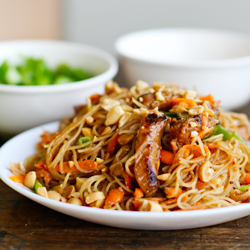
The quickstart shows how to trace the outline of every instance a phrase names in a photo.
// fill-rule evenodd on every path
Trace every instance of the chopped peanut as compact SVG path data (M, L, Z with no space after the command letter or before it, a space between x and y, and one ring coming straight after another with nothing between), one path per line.
M121 135L120 135L118 139L118 143L121 145L125 145L133 141L134 137L134 134L126 135L128 134L123 134Z
M123 108L122 110L121 106L116 106L112 108L108 113L106 117L105 125L107 126L112 125L119 121L120 117L124 114Z

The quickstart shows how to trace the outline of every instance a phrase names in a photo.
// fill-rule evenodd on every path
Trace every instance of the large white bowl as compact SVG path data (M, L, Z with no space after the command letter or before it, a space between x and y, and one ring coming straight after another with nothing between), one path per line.
M104 89L105 83L116 75L118 70L118 63L115 57L104 51L87 45L71 43L72 42L41 40L22 40L18 41L9 41L0 43L0 64L6 59L16 64L20 59L20 55L30 56L45 59L50 67L54 67L61 63L66 63L71 66L84 68L90 73L95 76L89 79L72 83L46 86L13 86L0 84L0 137L8 138L16 134L35 126L49 122L61 119L65 116L73 114L73 107L77 105L86 103L86 98L95 93L103 93Z
M173 82L188 89L196 88L201 95L213 94L216 99L221 101L223 109L235 109L247 103L250 98L250 36L229 31L188 28L167 28L165 29L145 30L125 35L117 39L115 43L115 48L118 54L123 74L126 78L126 82L131 86L138 80L144 80L151 84L154 81L163 81L167 83Z

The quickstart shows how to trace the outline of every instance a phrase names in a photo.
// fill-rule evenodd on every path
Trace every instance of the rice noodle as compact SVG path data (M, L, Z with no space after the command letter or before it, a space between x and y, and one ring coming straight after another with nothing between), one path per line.
M249 202L250 198L243 201L234 200L232 194L244 184L246 175L250 172L250 147L233 137L225 142L221 134L211 136L207 138L200 137L198 133L186 144L172 144L170 131L178 121L172 118L161 139L165 141L158 147L174 153L174 160L172 164L167 164L161 161L160 154L158 158L159 164L158 177L167 173L168 179L158 179L158 193L153 197L134 197L136 188L141 188L134 174L135 160L141 161L146 147L154 147L155 141L145 141L137 148L137 137L142 121L149 113L162 114L161 109L162 100L158 100L155 94L159 91L168 102L172 98L184 98L186 91L173 84L169 85L155 82L154 85L142 88L139 84L129 90L119 87L115 82L108 82L105 94L96 99L92 97L88 98L87 106L73 117L61 121L59 134L55 134L53 139L48 143L44 143L34 155L28 156L24 163L26 171L40 171L34 165L45 159L44 169L51 177L51 181L47 183L43 175L37 179L49 190L56 190L63 197L61 201L69 201L71 197L79 197L83 205L115 210L141 210L150 211L152 204L157 204L161 207L161 211L187 210L217 208L235 205L245 202ZM214 114L218 107L214 101L204 101L196 94L196 106L204 105L208 119L214 121L219 120L222 126L231 132L243 133L246 140L250 137L250 124L246 115L220 111L220 115ZM114 122L107 125L108 114L112 111L112 107L104 108L103 103L106 98L118 101L122 111L113 115ZM123 193L122 199L110 204L105 203L113 189ZM79 138L84 137L82 128L87 128L92 136L92 140L82 144L78 144ZM16 174L24 175L25 172L22 164L11 163L11 171ZM81 167L80 161L93 161L98 170L86 170ZM188 114L190 108L183 102L174 105L174 111L183 110ZM208 181L204 181L202 169L206 167L207 163L212 177ZM142 103L140 98L148 94L154 99L150 104ZM65 162L77 169L72 172L64 173ZM167 192L167 188L175 188L171 198ZM92 194L96 199L87 204L87 198ZM129 141L123 144L118 140L122 136ZM193 122L190 131L200 125ZM73 192L65 194L65 190L70 187ZM174 150L173 145L179 146L178 150ZM124 118L123 124L118 122ZM129 185L126 180L132 181ZM180 189L182 194L177 195ZM191 146L189 151L186 146ZM115 143L113 149L111 143ZM169 111L172 106L165 111Z

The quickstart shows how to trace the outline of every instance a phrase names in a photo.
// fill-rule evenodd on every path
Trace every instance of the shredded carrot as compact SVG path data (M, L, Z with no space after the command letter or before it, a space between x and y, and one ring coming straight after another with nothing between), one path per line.
M71 166L69 162L63 162L62 165L62 169L60 165L61 164L57 164L55 168L57 172L59 172L63 174L76 172L80 171L75 167L77 166L73 165ZM77 162L79 166L82 170L94 170L98 171L99 170L97 166L93 160L87 160L83 161L77 161Z
M182 147L186 149L184 150L188 149L186 150L191 150L191 149L196 151L201 152L201 149L199 145L195 145L189 144L190 145L186 145Z
M192 149L192 153L193 153L195 157L198 157L203 154L202 153L201 149L199 145L187 144L189 145L185 145L181 148L179 150L176 154L174 159L174 163L175 163L179 162L179 158L187 158L190 154ZM207 146L205 145L203 145L204 149L204 150L207 154L209 150Z
M111 207L112 206L116 204L114 203L120 203L122 200L124 196L124 194L123 189L119 187L120 188L113 189L110 191L105 201L105 206Z
M198 179L196 183L196 188L199 190L203 189L206 185L207 183L204 182L199 179Z
M52 179L52 176L50 172L49 171L45 169L42 169L37 172L36 173L37 178L44 177L44 180L47 185Z
M206 135L210 133L214 128L213 126L212 126L208 128L200 131L198 134L199 137L202 138Z
M171 152L166 150L161 150L160 155L160 160L164 163L170 165L172 165L174 161L174 157L175 157L174 153Z
M41 136L43 143L47 144L51 142L53 140L54 140L57 135L60 134L59 132L55 133L51 133L47 131L46 130L42 136L41 134Z
M184 146L185 147L180 148L178 152L177 152L175 156L173 164L174 163L180 162L179 161L180 158L184 158L184 159L188 157L190 154L190 149L189 149Z
M132 188L132 179L130 175L126 172L124 174L125 186L129 189L131 190ZM125 190L124 190L124 194L127 195L131 194L127 191Z
M178 198L182 193L182 189L180 188L178 188L178 190L176 194L174 196L175 190L176 192L176 187L166 187L164 191L168 199L169 198Z
M55 139L58 134L60 134L60 132L55 133L51 133L47 131L43 131L45 132L40 136L42 140L41 142L37 143L37 147L41 149L42 147L43 149L43 144L48 144L53 140Z
M190 153L191 148L196 156L197 156L197 153L202 154L202 153L201 149L199 145L194 145L191 144L183 146L184 150L184 151L188 150L186 151ZM203 145L205 153L206 151L207 153L209 149L208 148L206 145Z
M116 146L117 146L117 142L119 137L119 134L117 134L109 143L107 147L107 151L109 154L111 158L113 155L114 155Z
M45 161L44 160L40 161L38 164L34 164L35 167L39 169L44 169L46 165Z
M212 144L208 143L207 146L209 149L216 149L220 146L217 144Z
M246 184L250 184L250 173L247 173L245 177L245 180Z
M135 198L142 198L144 195L144 193L141 188L135 188L134 195L133 193L134 197Z
M13 175L9 177L12 181L20 183L23 183L24 181L25 176L24 175L20 175L14 174Z
M210 93L209 95L201 97L200 96L200 100L207 101L211 102L209 103L214 103L214 98Z
M42 142L38 142L36 145L37 149L43 149L44 147L43 146L43 142L41 141Z
M220 101L215 101L213 96L209 94L209 95L201 97L200 96L200 100L207 101L209 101L211 105L212 108L216 108L220 105Z
M136 210L140 209L139 208L139 204L140 204L138 200L133 200L132 202Z
M182 102L186 103L188 107L192 107L197 106L194 100L185 98L174 98L169 100L170 104L175 105L176 105Z
M181 198L181 202L185 202L188 198L188 196L186 195Z
M208 118L205 114L204 111L201 116L202 126L206 126L207 128L208 122Z

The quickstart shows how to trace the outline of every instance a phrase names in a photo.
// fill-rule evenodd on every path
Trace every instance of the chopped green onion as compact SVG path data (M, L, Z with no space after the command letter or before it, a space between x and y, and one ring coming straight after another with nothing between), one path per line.
M78 146L79 145L83 144L92 140L89 136L87 136L79 138L78 142ZM86 147L82 147L82 149L86 148L87 146Z
M13 67L9 67L6 73L5 74L5 78L6 82L7 82L12 85L15 85L20 83L22 79L21 75L17 69Z
M7 61L4 61L0 67L0 82L2 83L6 83L6 81L5 76L8 70L9 66Z
M73 79L69 77L65 76L58 76L55 81L54 84L61 84L73 82Z
M243 192L247 190L249 187L250 189L250 184L248 185L241 185L239 189L239 190Z
M22 57L23 61L18 65L12 66L8 61L4 61L0 66L0 83L4 84L17 85L43 85L60 84L74 82L87 79L91 77L84 69L80 68L74 68L69 66L65 64L60 64L54 69L49 68L47 64L43 59L39 59L30 57Z
M236 132L235 131L232 133L232 137L234 137L239 140L241 141L245 144L247 144L243 138Z
M216 125L218 126L215 126L214 130L209 133L209 134L204 137L204 139L206 139L214 135L224 134L223 135L223 141L225 141L231 139L233 137L234 137L239 140L245 144L247 143L242 139L242 138L237 132L233 132L233 133L230 132L220 125Z
M43 187L43 185L36 179L34 187L34 190L37 194L37 191L39 187Z

